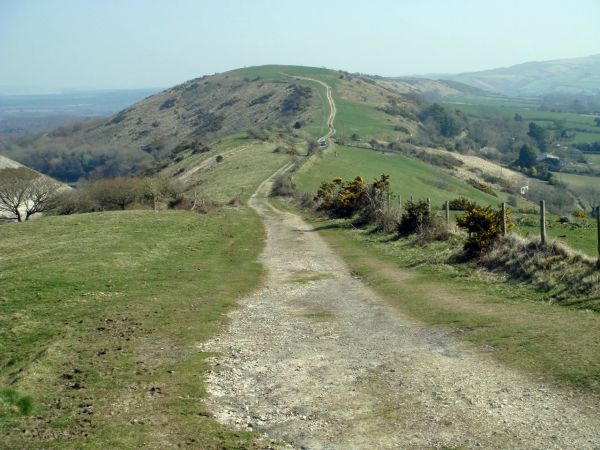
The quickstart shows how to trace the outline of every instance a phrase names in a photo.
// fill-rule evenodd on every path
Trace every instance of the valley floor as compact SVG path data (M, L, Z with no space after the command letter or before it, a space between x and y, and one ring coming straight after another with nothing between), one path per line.
M548 449L553 448L600 448L600 406L576 393L553 388L504 366L483 353L457 341L452 334L419 323L398 313L355 277L313 229L294 214L277 210L268 201L269 183L264 183L249 203L265 221L268 234L266 248L261 259L269 274L264 288L239 301L239 307L231 315L227 331L201 346L203 351L218 352L210 361L212 368L207 380L208 406L218 421L238 429L264 431L264 448L348 449L425 448L463 447ZM395 273L396 277L412 277L409 271Z

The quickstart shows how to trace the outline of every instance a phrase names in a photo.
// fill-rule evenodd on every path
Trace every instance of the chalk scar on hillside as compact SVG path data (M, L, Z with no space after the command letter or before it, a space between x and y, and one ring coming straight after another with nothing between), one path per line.
M206 380L209 397L205 402L218 421L236 429L264 432L265 447L327 449L475 447L494 448L592 448L600 446L600 421L597 407L586 408L590 403L573 393L554 391L457 342L450 334L421 324L399 314L351 274L343 262L307 224L294 214L281 211L269 204L267 196L272 182L264 182L249 203L263 218L267 232L267 241L261 260L269 274L264 288L238 301L240 306L231 313L227 331L201 346L202 350L219 354L208 361L213 367Z

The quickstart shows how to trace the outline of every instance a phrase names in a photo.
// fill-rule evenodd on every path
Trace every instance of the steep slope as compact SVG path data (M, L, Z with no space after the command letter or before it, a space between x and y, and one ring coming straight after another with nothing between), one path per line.
M181 152L200 153L206 151L211 143L235 132L257 130L292 133L300 137L313 140L327 133L327 116L329 109L325 87L314 80L324 81L333 89L335 97L344 107L337 119L340 133L349 135L358 132L386 139L398 139L399 133L393 129L399 125L406 135L419 129L414 114L419 108L411 99L377 84L368 78L330 70L289 66L261 66L198 78L151 96L111 117L58 128L32 139L23 139L16 145L6 144L3 153L43 172L67 181L73 181L94 171L100 176L111 176L140 171L159 161L180 159ZM385 107L390 104L407 114L402 115L385 113Z
M13 160L6 157L0 155L0 170L10 168L18 168L23 166L19 163Z
M467 73L451 76L444 76L445 79L456 81L481 89L511 96L520 96L539 95L551 93L600 94L600 54L587 57L539 62L529 62L505 68L501 68L479 72Z

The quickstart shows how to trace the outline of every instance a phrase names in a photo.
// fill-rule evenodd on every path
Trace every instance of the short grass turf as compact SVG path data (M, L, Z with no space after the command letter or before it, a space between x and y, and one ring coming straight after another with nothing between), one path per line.
M207 356L197 347L225 324L225 312L234 305L236 299L259 285L263 270L256 260L264 241L262 224L251 210L243 207L221 209L206 215L184 212L125 211L46 218L1 226L0 253L0 433L1 448L164 448L187 445L196 448L251 448L252 434L226 430L210 418L201 400L205 395L203 384Z

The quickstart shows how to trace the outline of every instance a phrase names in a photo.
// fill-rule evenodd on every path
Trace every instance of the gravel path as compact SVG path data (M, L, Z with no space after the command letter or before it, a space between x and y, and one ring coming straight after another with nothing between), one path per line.
M264 448L351 449L445 448L450 447L548 449L559 448L600 449L600 415L598 406L572 393L554 390L504 367L487 356L461 345L448 333L420 324L399 314L353 276L313 229L296 215L279 211L270 205L266 197L270 184L265 182L250 202L264 220L268 235L262 261L269 273L265 287L238 302L240 307L230 314L230 326L226 332L201 347L205 351L218 352L220 356L210 359L213 369L207 379L208 405L217 420L237 429L253 429L265 432ZM398 277L411 275L399 272Z

